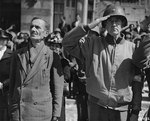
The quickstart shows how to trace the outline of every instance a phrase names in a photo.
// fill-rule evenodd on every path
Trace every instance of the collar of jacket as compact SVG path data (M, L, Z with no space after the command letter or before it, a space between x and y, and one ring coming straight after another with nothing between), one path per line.
M11 50L7 48L6 51L5 51L3 56L1 60L8 58L10 58L12 53L12 51Z
M107 43L112 45L116 44L120 44L124 43L125 39L124 40L124 35L122 33L121 36L115 41L113 37L114 36L112 36L108 33L106 37L105 38L105 39Z

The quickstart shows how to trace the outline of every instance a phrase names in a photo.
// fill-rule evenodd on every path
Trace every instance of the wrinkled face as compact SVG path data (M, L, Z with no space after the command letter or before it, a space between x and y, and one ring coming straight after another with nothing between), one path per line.
M44 21L40 19L36 19L32 21L30 27L30 36L31 40L38 41L44 39L47 35L46 27L44 26L46 26Z
M108 19L106 23L106 29L110 35L115 36L121 35L120 34L120 33L122 29L122 24L123 24L121 20L121 19L118 18L120 17L113 16L109 18Z

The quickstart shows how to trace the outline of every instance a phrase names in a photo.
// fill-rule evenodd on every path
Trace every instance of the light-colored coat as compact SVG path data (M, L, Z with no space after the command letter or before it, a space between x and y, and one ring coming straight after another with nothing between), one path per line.
M63 45L65 50L66 50L72 55L78 58L85 63L86 67L87 82L86 89L89 95L93 98L90 99L96 101L93 101L100 105L106 107L108 107L119 110L128 110L126 105L125 109L122 106L129 104L132 100L132 91L130 86L132 79L133 81L134 73L134 69L132 63L132 55L134 51L135 47L134 43L133 43L126 41L122 38L120 38L119 42L115 44L111 42L113 42L113 38L109 37L105 38L106 39L96 36L92 35L86 38L85 35L88 33L80 26L67 33L62 42Z
M53 115L54 116L60 117L62 99L64 78L63 75L61 68L61 64L59 60L59 56L56 54L45 45L44 45L39 53L37 58L30 71L28 73L29 59L29 48L27 47L20 50L14 53L12 60L11 68L10 81L10 111L11 121L50 121Z

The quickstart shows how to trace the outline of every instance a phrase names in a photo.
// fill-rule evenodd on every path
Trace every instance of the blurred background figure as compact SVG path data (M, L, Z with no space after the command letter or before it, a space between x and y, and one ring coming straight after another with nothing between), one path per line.
M12 51L7 47L7 42L11 39L11 35L5 31L4 30L0 30L0 121L9 121L8 108L8 98L9 92L8 94L9 88L9 81L10 65Z
M144 31L142 29L139 21L136 21L136 27L134 29L135 34L139 34L139 35Z
M127 41L131 41L132 43L132 36L130 32L126 32L125 37L125 38Z
M24 32L19 32L17 35L16 39L14 41L14 46L15 50L17 50L27 46L28 44L28 42L29 34Z
M61 30L58 28L56 28L53 33L49 34L46 40L46 42L51 49L55 52L59 54L63 51L61 51L62 46L61 41L62 43L62 39Z
M150 34L150 22L147 26L146 31L147 34Z
M123 28L122 32L125 36L125 40L126 39L130 41L133 42L134 34L135 25L133 24L129 24L129 25Z
M72 28L76 27L77 26L81 25L81 19L80 14L76 14L76 16L75 20L72 24Z
M52 50L56 53L60 55L59 56L61 60L62 67L64 76L64 87L63 91L62 104L61 114L59 119L57 120L60 121L65 121L66 119L66 114L65 107L66 103L65 98L66 97L70 94L69 93L68 81L70 77L70 66L68 60L63 56L62 49L62 33L60 29L58 28L56 28L53 33L50 33L47 38L45 42L46 42L46 43L50 48Z
M65 16L61 16L61 21L58 26L58 27L61 31L62 37L64 37L64 36L67 32L71 30L71 29L70 25L66 23L66 17Z

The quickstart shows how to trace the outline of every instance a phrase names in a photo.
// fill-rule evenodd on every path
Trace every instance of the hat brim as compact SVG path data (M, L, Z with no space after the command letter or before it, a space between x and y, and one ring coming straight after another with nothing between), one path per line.
M110 17L109 17L104 21L102 21L102 27L105 28L106 26L106 24L107 20L111 18L112 17L118 17L120 20L121 18L121 20L123 24L122 28L123 27L127 26L128 23L126 17L125 16L113 14L114 15L110 15Z

